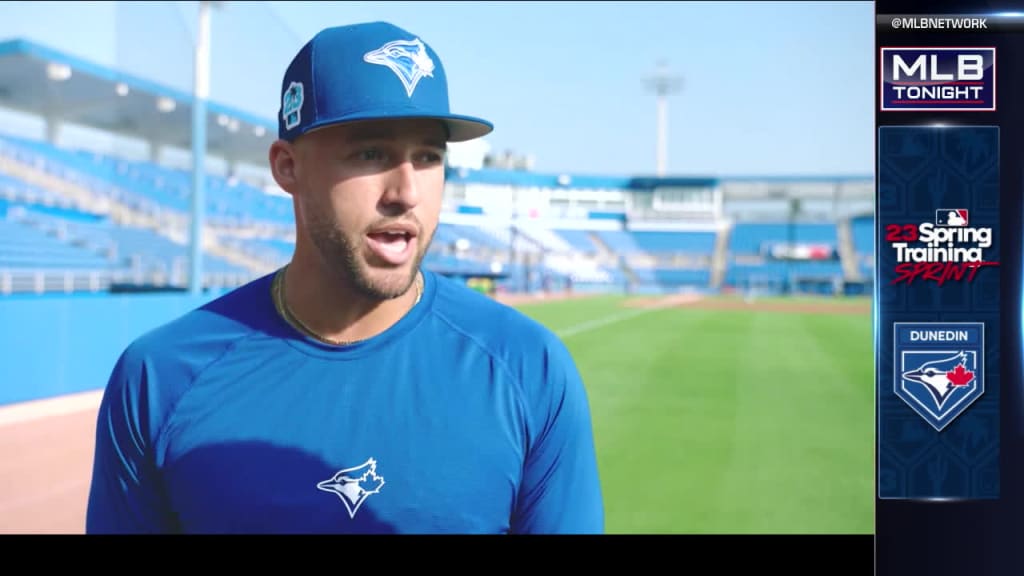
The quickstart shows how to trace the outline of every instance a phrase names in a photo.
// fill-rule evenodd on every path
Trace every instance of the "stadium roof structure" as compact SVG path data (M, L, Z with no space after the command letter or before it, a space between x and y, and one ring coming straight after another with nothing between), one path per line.
M870 175L782 175L725 177L675 176L653 177L614 177L593 175L545 173L488 168L476 169L449 167L447 171L447 181L454 183L525 187L575 189L599 189L649 191L659 188L714 188L729 184L731 196L767 197L780 193L793 193L796 186L796 194L804 195L815 186L828 190L834 185L857 184L874 185L874 177Z
M187 150L191 148L192 94L108 67L23 39L0 41L0 106L39 117L77 124L111 133ZM739 184L743 188L729 191L734 195L764 196L775 185L844 184L875 181L873 175L771 176L714 177L706 176L609 176L566 173L545 173L487 168L480 169L450 168L447 175L450 182L545 188L580 189L652 190L658 188L712 188L727 184ZM207 100L207 154L235 162L264 167L267 161L267 150L278 134L274 118L262 118L224 104Z
M191 149L191 122L193 95L164 85L119 71L22 39L0 41L0 106L47 119L51 118L125 136L185 149ZM277 124L271 120L207 100L207 153L230 161L256 165L265 165L269 147L277 135Z
M563 173L559 174L487 168L477 169L459 168L449 168L447 178L450 182L501 185L524 187L581 189L649 189L659 186L688 187L714 187L717 183L716 178L696 177L673 177L651 178L620 177Z

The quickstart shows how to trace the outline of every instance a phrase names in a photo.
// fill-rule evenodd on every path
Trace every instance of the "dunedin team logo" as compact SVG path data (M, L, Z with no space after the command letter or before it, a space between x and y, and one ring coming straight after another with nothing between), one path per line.
M894 393L938 431L942 430L984 393L984 323L895 323L895 351L896 367Z
M986 250L993 246L993 232L991 227L971 227L969 210L962 208L942 208L935 211L935 221L904 225L892 224L885 226L885 241L895 250L897 263L895 270L897 274L890 284L905 282L909 284L918 279L934 281L940 286L948 281L973 281L980 268L1000 265L995 261L985 260Z

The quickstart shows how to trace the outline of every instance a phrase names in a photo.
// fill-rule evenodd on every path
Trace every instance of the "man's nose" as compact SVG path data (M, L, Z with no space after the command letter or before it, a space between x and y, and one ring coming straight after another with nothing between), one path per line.
M408 209L418 205L420 198L417 183L417 173L411 160L404 160L390 171L384 196L385 204L399 204Z

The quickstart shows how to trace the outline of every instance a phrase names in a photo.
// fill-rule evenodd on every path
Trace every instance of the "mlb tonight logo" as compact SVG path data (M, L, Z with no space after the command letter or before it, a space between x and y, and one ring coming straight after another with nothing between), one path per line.
M905 323L897 322L894 326L894 340L895 378L894 393L937 431L942 431L985 392L984 348L984 324L972 322Z
M881 111L996 111L996 55L994 47L973 48L969 47L890 47L881 49L880 81Z
M965 227L969 226L969 211L966 209L936 209L935 222L936 226L945 227Z

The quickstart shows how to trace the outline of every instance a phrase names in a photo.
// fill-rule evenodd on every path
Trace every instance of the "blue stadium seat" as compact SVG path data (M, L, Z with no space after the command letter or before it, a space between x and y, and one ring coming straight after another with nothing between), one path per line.
M709 255L713 252L716 236L716 232L676 232L654 231L631 231L635 244L640 250L653 253L676 253L705 254Z
M168 210L184 213L190 209L192 181L189 171L160 166L146 161L132 161L80 150L67 150L42 142L8 136L0 136L0 140L19 154L18 158L43 167L50 173L75 183L83 185L105 196L133 207L157 213ZM294 219L291 198L268 194L242 181L233 181L211 174L205 179L207 217L211 223L230 225L243 225L263 222L279 225L289 225Z
M72 245L68 241L46 233L39 229L23 223L4 220L0 220L0 269L17 270L48 269L103 270L114 267L114 263L93 251Z
M583 230L561 229L555 229L554 232L563 239L574 250L587 254L592 254L598 252L598 248L591 239L589 232Z
M756 254L761 252L763 242L785 242L789 240L789 225L785 223L748 223L736 223L732 231L730 243L730 252L737 254ZM795 242L806 243L819 243L836 245L838 241L836 224L830 223L795 223L793 227L793 237Z
M713 253L717 234L712 231L638 231L620 230L622 231L601 231L597 232L598 237L616 253L625 254L647 253L660 254L672 253L677 254L709 255Z

